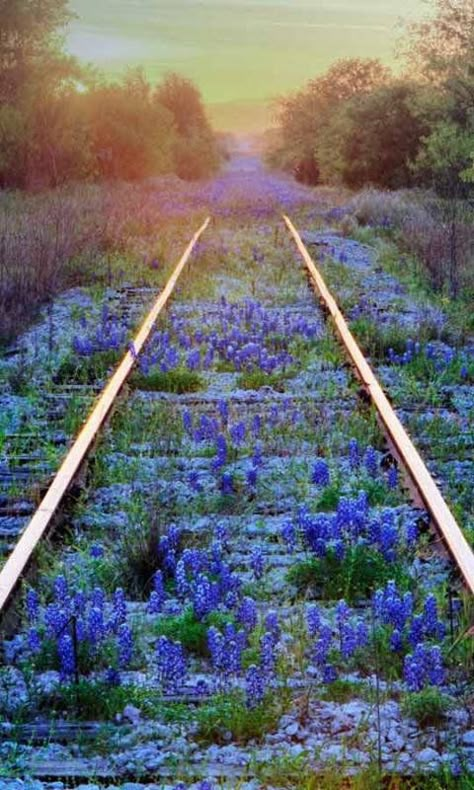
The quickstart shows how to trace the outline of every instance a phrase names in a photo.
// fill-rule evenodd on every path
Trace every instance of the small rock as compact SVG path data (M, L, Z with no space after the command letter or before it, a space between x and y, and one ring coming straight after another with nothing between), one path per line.
M436 763L440 761L440 756L438 752L432 748L426 747L419 752L415 756L415 761L423 764Z
M474 730L470 730L464 734L462 739L463 745L467 746L468 747L474 747Z
M128 703L125 707L123 711L123 717L129 721L135 726L139 724L141 720L141 711L136 707Z

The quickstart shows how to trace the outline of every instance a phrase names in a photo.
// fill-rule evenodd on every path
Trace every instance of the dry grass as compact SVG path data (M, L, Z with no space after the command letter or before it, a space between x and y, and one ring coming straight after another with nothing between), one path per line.
M415 255L422 264L434 289L439 292L445 290L453 297L474 293L474 217L471 207L466 202L444 201L428 193L405 190L394 192L365 190L353 197L349 205L360 225L384 226L397 232L400 242L406 251Z

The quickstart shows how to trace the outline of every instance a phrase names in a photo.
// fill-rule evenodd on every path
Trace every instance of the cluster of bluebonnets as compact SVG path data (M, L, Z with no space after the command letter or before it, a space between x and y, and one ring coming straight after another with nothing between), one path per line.
M424 363L434 375L448 372L461 382L469 380L473 373L473 360L468 355L466 351L460 351L444 343L437 343L429 342L424 344L408 338L404 352L396 353L393 348L389 348L387 356L390 363L401 366L405 366L415 362Z
M284 371L297 362L288 349L292 341L297 340L309 342L321 335L320 322L280 310L270 310L258 302L249 299L239 303L232 303L223 298L218 304L212 305L193 317L174 312L169 317L170 330L162 330L155 333L139 362L142 371L145 375L155 368L165 373L178 368L186 368L191 371L208 370L217 364L237 371L259 370L268 374Z
M279 660L284 642L284 628L276 612L260 607L255 599L246 593L243 576L231 565L228 535L223 527L216 527L209 546L205 548L183 547L182 530L171 525L157 546L156 561L157 567L146 608L148 618L159 620L191 613L194 621L204 626L209 667L208 680L199 679L195 684L196 691L207 696L236 686L244 689L248 706L252 708L262 703L267 692L281 683ZM388 648L402 663L405 686L412 691L443 684L445 675L442 656L445 627L440 618L436 598L431 594L420 600L411 592L402 592L393 581L374 593L371 606L362 615L341 599L335 608L312 605L306 611L308 649L307 656L313 680L316 672L320 683L331 683L355 660L372 654L374 641L382 637ZM118 587L109 599L98 585L90 592L71 590L64 576L54 578L47 603L42 603L34 588L26 596L26 612L29 624L25 639L27 652L34 658L49 655L59 668L62 682L67 683L100 670L105 681L119 685L122 673L134 667L134 658L141 653L139 630L129 611L124 591ZM190 677L190 657L182 643L168 636L157 636L153 657L149 660L156 684L165 694L178 692ZM366 517L367 507L362 494L359 498L360 512L348 502L338 511L343 523L359 533L361 513ZM250 572L255 582L263 580L266 564L261 547L257 544L249 559ZM308 514L295 527L304 540L308 540ZM249 665L244 656L250 647L257 650L258 659ZM94 543L90 550L92 558L102 558L104 548ZM216 626L211 618L219 614L222 620Z
M129 328L123 317L119 317L104 303L98 320L92 320L82 316L79 321L80 330L74 336L72 342L72 350L79 357L89 357L97 353L111 351L118 352L125 347Z

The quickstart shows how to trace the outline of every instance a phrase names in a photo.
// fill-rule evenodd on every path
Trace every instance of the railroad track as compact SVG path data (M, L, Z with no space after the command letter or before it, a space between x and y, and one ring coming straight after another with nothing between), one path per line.
M41 540L59 518L64 498L108 419L118 395L141 354L156 366L172 349L187 365L193 392L171 393L154 386L146 365L136 390L121 404L96 455L85 505L70 515L76 541L56 560L55 579L40 583L41 602L30 596L26 608L36 643L30 656L31 635L5 642L23 721L7 725L10 740L19 744L24 772L44 781L160 781L166 784L212 779L235 787L240 780L275 787L285 759L312 753L311 770L323 770L332 758L362 765L364 752L389 770L412 772L414 751L403 753L399 740L414 736L402 716L389 714L402 691L401 679L393 682L381 668L378 639L367 602L376 587L400 605L406 589L414 589L414 611L436 623L414 626L411 611L397 630L402 652L415 651L403 629L422 627L427 649L433 648L438 620L429 591L440 585L451 590L445 614L453 632L463 625L453 613L464 588L474 591L474 557L441 494L382 391L293 224L285 217L310 279L377 414L383 435L327 324L298 284L299 271L285 271L286 247L276 261L260 259L260 279L273 276L283 284L274 304L258 302L259 284L243 264L235 270L252 299L235 304L222 300L203 302L176 300L158 335L151 333L208 221L199 229L100 399L0 574L0 613L4 616ZM336 670L347 702L330 699ZM34 669L29 689L15 673L26 664ZM454 735L456 754L469 728L465 721ZM346 731L360 734L354 747L343 742ZM413 495L410 500L398 474L403 469ZM89 658L77 652L77 640L90 650ZM356 578L343 563L348 557L356 567ZM51 705L58 713L54 722L44 713ZM158 652L150 650L151 637L161 640ZM347 608L334 606L340 596L348 599ZM390 588L392 565L399 589ZM123 673L122 686L115 686L117 669ZM109 551L114 574L106 575ZM418 756L428 740L421 736ZM64 678L54 674L60 662ZM429 522L437 532L429 539Z

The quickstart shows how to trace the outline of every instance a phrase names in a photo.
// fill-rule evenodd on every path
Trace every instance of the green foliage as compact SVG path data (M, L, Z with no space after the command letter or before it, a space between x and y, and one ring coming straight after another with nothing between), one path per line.
M275 693L268 695L261 705L251 709L246 706L244 696L241 692L237 691L229 694L216 696L196 711L196 717L199 728L197 737L206 743L212 744L227 743L228 732L232 733L232 740L243 745L251 740L262 741L266 734L276 729L279 719L284 712L288 702L283 696L279 699Z
M236 383L237 388L248 390L257 390L263 387L270 387L278 392L285 392L285 380L295 375L295 371L289 371L279 374L268 374L261 370L255 370L246 372L240 375Z
M440 725L446 717L447 713L453 705L453 700L448 696L442 693L438 688L433 687L429 687L419 692L407 694L404 698L402 703L402 707L404 714L416 720L419 725L423 727Z
M214 626L222 630L226 624L232 622L232 617L215 611L202 621L196 619L192 608L187 608L181 615L169 617L159 617L154 626L154 631L158 637L163 635L171 639L179 641L188 652L202 656L208 656L207 637L207 633L210 626Z
M132 377L130 383L133 388L148 391L155 391L168 392L176 394L192 393L201 390L205 387L205 383L201 376L196 372L185 369L178 369L167 372L158 371L152 371L146 375L141 373L135 373Z
M59 385L74 382L82 384L93 384L106 376L111 369L117 364L121 357L120 352L111 350L109 351L99 352L91 356L85 357L70 356L62 362L54 378L54 382Z
M332 115L343 103L356 96L360 97L388 79L388 72L379 61L368 59L347 59L339 61L324 75L309 82L306 88L293 95L279 101L277 107L278 128L276 135L272 137L267 157L269 163L294 173L300 181L315 184L320 180L320 170L316 152L317 142Z
M387 563L379 552L374 549L364 546L355 546L347 549L343 560L338 559L333 551L329 551L325 557L320 559L313 557L295 564L288 572L288 580L295 585L301 594L311 592L328 601L344 599L350 603L355 603L370 596L375 589L382 586L392 579L397 579L398 584L403 582L403 573L400 567L393 563Z
M397 188L401 186L409 186L412 180L411 163L417 155L420 148L422 135L427 131L427 126L418 115L414 107L418 88L407 82L398 81L377 88L370 93L344 102L332 116L316 142L316 155L320 168L322 180L326 182L342 182L353 188L358 188L368 183L387 188Z
M170 722L184 720L189 713L187 706L163 702L160 692L147 688L129 685L125 686L111 686L105 683L82 680L77 684L63 684L50 694L44 697L41 702L41 709L47 710L50 715L52 711L63 717L86 720L113 721L117 715L122 713L125 707L130 704L136 707L146 716L157 718Z

